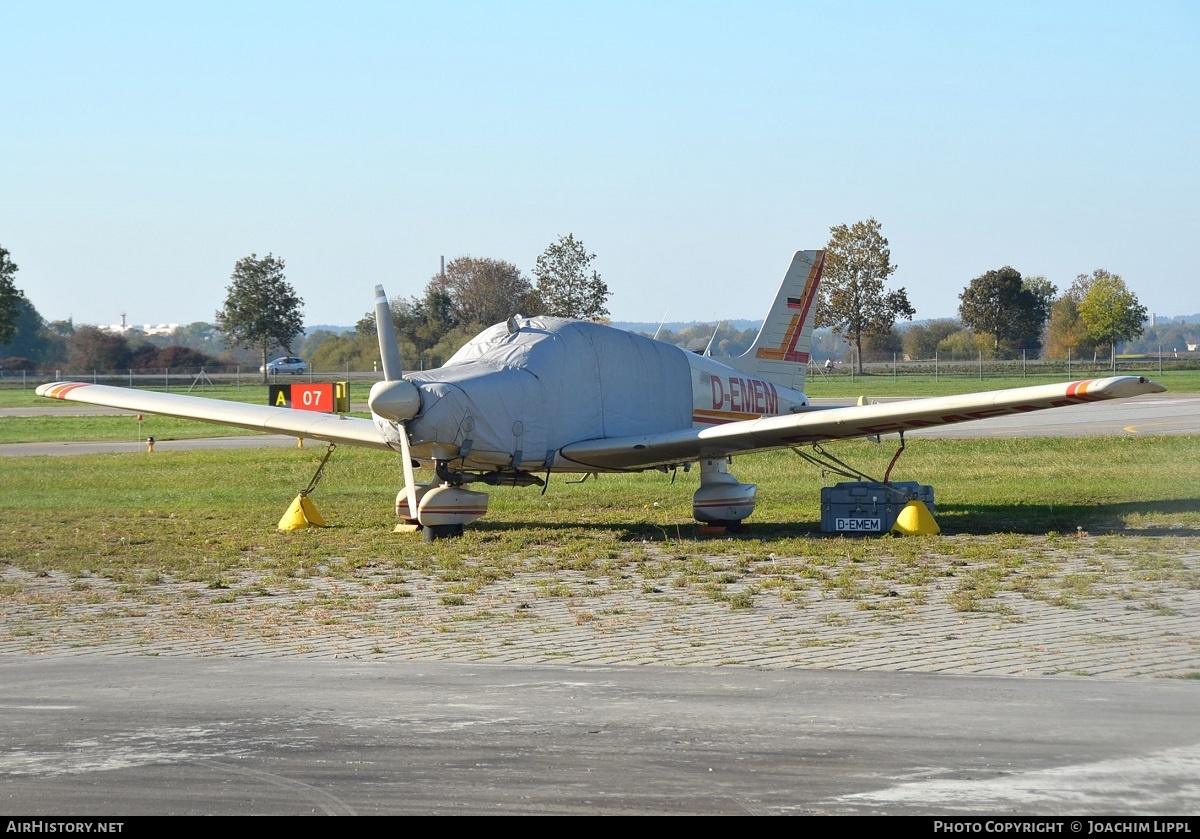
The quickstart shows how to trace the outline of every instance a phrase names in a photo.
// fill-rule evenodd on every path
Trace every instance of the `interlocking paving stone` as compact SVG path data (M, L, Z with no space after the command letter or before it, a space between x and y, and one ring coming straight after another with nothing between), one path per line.
M405 572L404 595L370 577L282 582L252 573L230 574L229 589L214 590L201 583L165 581L128 594L113 582L92 576L81 581L56 573L38 575L7 565L0 568L0 578L18 591L0 600L0 653L329 658L389 658L485 662L695 665L734 665L770 669L794 667L982 674L1101 675L1108 677L1193 676L1200 671L1200 589L1179 583L1125 579L1094 585L1092 593L1063 606L1004 590L981 602L982 611L960 612L948 601L957 586L953 579L933 581L918 602L886 597L847 599L814 587L787 601L768 588L753 595L751 608L735 609L697 589L669 587L647 592L609 580L557 572L552 596L543 577L529 572L484 586L455 606L443 602L444 585L436 576ZM1185 565L1196 570L1200 557L1187 555Z

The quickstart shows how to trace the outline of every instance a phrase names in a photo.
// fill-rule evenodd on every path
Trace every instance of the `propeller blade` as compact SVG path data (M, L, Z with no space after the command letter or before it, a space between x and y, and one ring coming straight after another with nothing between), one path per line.
M375 289L375 317L378 341L384 373L385 381L396 381L403 377L403 365L399 351L397 337L391 316L391 312L387 296L382 285L377 285Z
M382 285L376 285L375 316L378 341L384 373L384 381L374 383L367 403L373 414L395 422L399 425L403 474L405 481L409 513L415 520L417 516L417 498L409 435L406 421L416 416L421 406L419 390L413 383L403 379L403 366L387 296Z
M377 285L375 291L375 318L379 347L384 370L384 381L375 383L371 389L368 404L372 412L376 415L395 422L402 423L416 416L421 407L419 390L413 383L403 378L403 368L396 334L387 297L382 285ZM404 442L407 449L407 432L405 428Z
M409 513L413 519L417 519L417 501L415 479L408 434L405 426L401 424L401 443L403 463L403 472L406 488Z

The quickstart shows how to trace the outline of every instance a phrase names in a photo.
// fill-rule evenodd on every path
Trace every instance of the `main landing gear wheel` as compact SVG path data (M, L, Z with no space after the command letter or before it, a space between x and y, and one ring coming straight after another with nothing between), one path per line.
M423 541L429 543L440 539L460 537L463 535L464 529L462 524L452 524L448 525L428 525L423 527Z

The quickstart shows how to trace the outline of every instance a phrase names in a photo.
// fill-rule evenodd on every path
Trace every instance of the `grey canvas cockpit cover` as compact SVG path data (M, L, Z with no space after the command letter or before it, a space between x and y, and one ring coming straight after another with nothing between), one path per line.
M469 446L472 453L521 453L520 461L532 469L545 462L548 453L582 440L659 433L692 427L692 400L689 365L681 349L600 324L548 317L519 320L519 330L511 334L505 323L489 328L459 350L443 368L409 375L422 391L422 413L409 425L414 445L435 441ZM447 439L449 429L457 429L454 441Z

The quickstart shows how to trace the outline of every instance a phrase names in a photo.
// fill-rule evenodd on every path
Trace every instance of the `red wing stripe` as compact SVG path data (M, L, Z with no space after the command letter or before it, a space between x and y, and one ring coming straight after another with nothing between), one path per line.
M86 383L65 383L55 387L49 393L52 398L65 399L67 394L76 389L87 386Z

